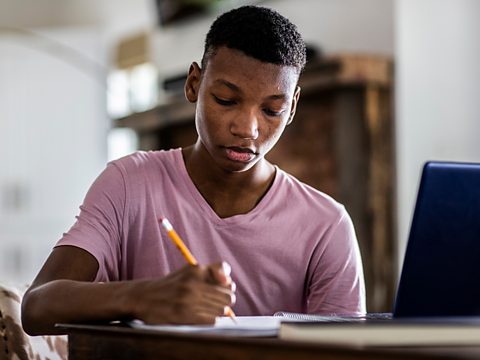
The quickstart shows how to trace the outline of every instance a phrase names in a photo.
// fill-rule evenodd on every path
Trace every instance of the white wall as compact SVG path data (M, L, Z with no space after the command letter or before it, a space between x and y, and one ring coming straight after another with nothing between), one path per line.
M0 0L0 25L6 27L25 27L29 28L87 26L85 25L96 26L101 25L104 29L110 32L123 33L148 27L155 21L154 5L152 0L48 0Z
M108 63L118 40L130 33L149 29L156 20L151 0L41 0L0 0L0 269L0 282L31 282L54 244L74 221L84 195L93 180L103 168L107 160L107 132L111 124L106 114L106 79ZM44 36L54 41L45 40Z
M62 29L61 31L49 30L33 30L38 36L0 33L0 253L0 281L21 282L30 282L62 233L70 227L89 184L104 166L106 158L106 135L109 123L105 111L105 74L101 70L104 63L102 44L96 29L88 28ZM46 41L45 36L54 41Z
M93 0L20 0L0 0L0 32L8 28L68 28L74 26L95 26L99 32L99 36L104 40L103 49L109 57L119 39L133 32L149 30L156 22L156 17L153 0L103 0L99 1Z
M396 9L396 80L397 166L398 237L400 261L403 258L422 164L428 160L451 160L480 162L480 107L479 103L480 85L480 2L476 0L397 0Z

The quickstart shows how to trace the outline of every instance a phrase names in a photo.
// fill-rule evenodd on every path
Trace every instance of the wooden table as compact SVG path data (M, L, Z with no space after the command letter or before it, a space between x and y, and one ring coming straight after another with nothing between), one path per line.
M284 341L274 338L234 338L215 335L199 334L162 333L149 330L130 329L126 327L103 325L61 325L67 330L69 341L69 360L90 359L169 359L174 360L189 359L206 359L211 360L230 359L234 360L247 359L255 360L259 359L272 360L293 359L298 360L321 359L418 359L480 359L480 347L431 347L379 348L316 345L304 343Z

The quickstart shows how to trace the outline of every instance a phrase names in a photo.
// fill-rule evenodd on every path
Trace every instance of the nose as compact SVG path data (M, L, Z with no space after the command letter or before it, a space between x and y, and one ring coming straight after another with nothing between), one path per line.
M252 110L251 112L242 114L238 116L232 121L230 126L230 130L232 134L243 139L250 139L254 140L258 138L258 119L256 114Z

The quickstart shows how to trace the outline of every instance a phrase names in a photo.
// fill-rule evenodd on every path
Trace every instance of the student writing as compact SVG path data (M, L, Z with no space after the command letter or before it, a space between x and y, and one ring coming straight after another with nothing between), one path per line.
M305 44L295 25L273 10L264 7L244 6L221 15L212 25L206 37L204 53L200 64L192 62L185 85L185 95L188 101L196 104L195 121L199 139L189 147L164 151L138 152L110 163L89 189L76 222L58 242L23 299L22 308L23 327L30 334L56 333L53 324L138 318L148 323L193 324L211 323L230 306L237 315L270 315L278 311L356 315L365 311L364 284L361 260L353 225L344 207L325 194L302 183L264 158L293 120L300 95L298 80L306 60ZM189 266L158 224L160 216L168 217L201 265Z

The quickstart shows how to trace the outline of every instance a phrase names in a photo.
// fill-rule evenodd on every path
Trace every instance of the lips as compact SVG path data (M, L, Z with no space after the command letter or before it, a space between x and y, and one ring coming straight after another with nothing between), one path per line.
M243 162L249 162L253 160L254 159L256 155L254 151L252 149L243 147L227 147L226 150L226 154L229 159L234 161Z

